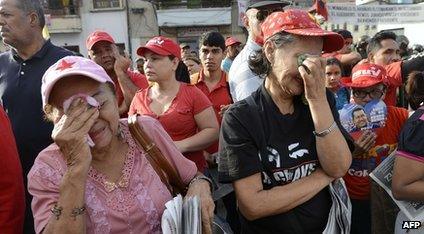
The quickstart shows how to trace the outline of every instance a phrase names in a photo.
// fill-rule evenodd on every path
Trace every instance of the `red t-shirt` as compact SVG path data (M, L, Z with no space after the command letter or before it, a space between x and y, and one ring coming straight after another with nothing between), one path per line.
M0 185L0 232L4 234L15 234L22 233L23 229L25 206L23 175L15 140L9 120L1 105L0 106Z
M396 106L397 94L397 88L401 86L402 84L402 78L401 65L402 61L398 61L385 66L386 72L387 70L388 80L388 86L389 84L387 91L384 101L388 106Z
M198 127L194 117L196 115L203 111L212 105L208 98L197 88L195 86L183 83L180 83L179 91L168 109L163 114L158 115L151 111L150 106L152 101L149 95L150 88L144 89L137 92L131 104L129 111L129 115L136 114L147 115L152 117L158 119L166 131L171 137L173 141L178 141L183 140L194 135L198 132ZM195 163L199 171L203 172L207 168L207 164L202 152L203 151L197 151L193 152L189 152L182 154Z
M353 158L352 163L347 173L344 177L349 194L352 199L368 200L370 195L370 180L369 173L376 167L391 153L397 148L398 138L404 124L408 118L408 111L403 108L388 106L387 109L388 113L385 127L377 129L375 132L377 135L375 146L369 151L363 159Z
M127 74L132 81L138 88L142 89L146 89L149 85L147 79L143 74L129 70L128 69ZM118 100L118 105L121 105L124 100L124 98L122 90L118 81L113 79L115 86L116 95Z
M199 73L192 75L194 76L198 76L196 87L200 89L209 99L212 103L219 125L221 125L222 117L219 113L221 109L221 105L228 105L232 103L232 99L230 95L229 90L227 79L227 74L222 71L220 80L215 87L210 90L204 81L204 74L202 69ZM205 150L209 153L216 153L218 150L219 142L218 139L215 143Z

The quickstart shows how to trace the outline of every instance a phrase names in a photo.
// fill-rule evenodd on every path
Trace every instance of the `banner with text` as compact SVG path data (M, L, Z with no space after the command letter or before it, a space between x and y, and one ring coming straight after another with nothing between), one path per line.
M245 12L247 8L247 0L238 0L238 13L239 11L238 18L238 25L242 27L244 26L243 24L243 20L242 20L245 14Z
M363 5L359 6L352 4L327 3L327 5L329 16L329 23L341 24L346 23L350 24L365 25L391 24L420 23L424 22L424 5L419 4L411 5Z

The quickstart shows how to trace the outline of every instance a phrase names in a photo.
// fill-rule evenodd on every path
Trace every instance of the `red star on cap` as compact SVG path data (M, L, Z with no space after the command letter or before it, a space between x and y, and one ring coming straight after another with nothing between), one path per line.
M74 62L69 63L65 60L62 60L58 66L57 66L56 70L58 70L63 71L67 69L72 68L72 65L76 63Z

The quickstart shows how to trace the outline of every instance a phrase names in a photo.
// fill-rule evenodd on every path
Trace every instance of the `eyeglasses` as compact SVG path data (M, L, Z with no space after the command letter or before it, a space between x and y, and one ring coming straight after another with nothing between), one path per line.
M282 8L274 8L270 9L262 9L258 10L257 14L256 15L257 20L261 22L265 20L267 16L273 13L274 12L281 11L284 9Z
M371 98L375 99L377 99L381 98L385 91L383 88L383 90L379 89L374 89L369 91L361 90L353 90L353 96L357 98L365 98L368 94Z

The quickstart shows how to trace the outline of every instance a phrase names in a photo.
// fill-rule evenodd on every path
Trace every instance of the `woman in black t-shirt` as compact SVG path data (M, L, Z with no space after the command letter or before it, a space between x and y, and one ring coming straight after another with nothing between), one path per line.
M331 204L331 198L326 188L334 179L344 176L352 162L347 142L348 135L340 126L334 98L325 88L325 72L326 60L320 57L322 51L330 52L339 50L343 45L343 38L338 34L322 30L307 12L299 10L288 10L284 12L274 12L261 24L264 42L263 49L250 58L249 65L253 71L265 78L263 85L247 99L235 103L225 114L222 126L220 141L219 176L221 182L233 183L241 215L242 233L322 233L326 225Z
M424 202L424 116L424 76L423 72L414 72L410 74L406 85L407 97L411 107L415 112L407 121L404 126L400 135L399 140L394 167L394 172L392 182L392 191L395 198L401 200ZM406 217L400 210L398 217L396 228L396 230L401 229L397 227L402 224L401 221L406 221ZM421 234L424 229L420 229Z

